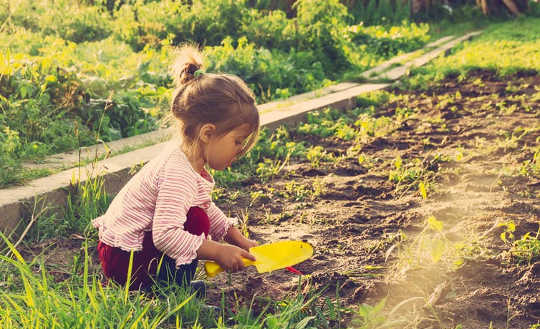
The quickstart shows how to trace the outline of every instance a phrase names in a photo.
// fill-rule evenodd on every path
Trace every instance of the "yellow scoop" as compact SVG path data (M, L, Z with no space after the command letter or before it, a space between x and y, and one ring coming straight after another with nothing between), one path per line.
M256 257L256 261L252 261L245 258L243 260L245 266L255 265L259 273L268 272L292 266L309 258L313 255L313 249L310 244L302 241L280 241L250 248L249 252ZM207 261L205 264L205 269L208 277L212 277L224 270L215 262L211 261Z

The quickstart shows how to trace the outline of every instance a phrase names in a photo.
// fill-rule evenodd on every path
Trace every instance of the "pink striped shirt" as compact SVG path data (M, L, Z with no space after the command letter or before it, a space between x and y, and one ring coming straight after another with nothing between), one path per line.
M227 217L211 200L211 192L214 186L213 177L205 171L200 174L195 171L177 143L171 142L158 157L147 163L122 189L116 196L104 215L93 220L93 225L99 229L99 239L108 245L128 251L134 250L138 251L142 249L143 236L145 231L152 231L153 241L156 247L175 260L177 266L189 263L196 258L196 252L204 240L204 234L197 236L185 231L183 227L188 210L194 206L200 207L206 211L210 222L210 228L209 235L216 240L222 239L231 225L235 224L235 219Z

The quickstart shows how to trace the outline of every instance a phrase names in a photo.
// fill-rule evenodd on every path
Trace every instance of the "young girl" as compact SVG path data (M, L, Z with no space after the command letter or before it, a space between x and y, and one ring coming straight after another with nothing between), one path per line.
M239 77L230 75L205 73L201 71L202 59L196 48L186 45L181 51L174 70L177 88L173 96L171 112L179 123L181 139L179 143L172 142L159 156L148 163L130 180L114 199L106 213L92 222L99 230L98 253L105 276L121 284L126 284L131 251L133 255L130 289L148 289L154 282L174 279L178 284L188 283L192 280L199 259L214 260L227 271L234 272L243 269L242 257L256 260L247 250L258 243L244 237L234 225L234 220L226 216L211 200L211 192L214 186L213 177L206 171L205 166L218 170L223 170L252 147L259 132L259 116L252 93ZM222 239L229 243L216 242Z

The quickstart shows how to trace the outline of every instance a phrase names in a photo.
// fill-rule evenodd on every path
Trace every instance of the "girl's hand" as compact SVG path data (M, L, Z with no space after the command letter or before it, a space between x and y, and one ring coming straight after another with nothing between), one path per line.
M240 248L250 251L248 250L252 247L258 246L259 244L259 243L253 240L243 237L237 243L237 244Z
M229 242L229 243L240 247L241 248L245 250L249 250L249 248L259 245L256 241L247 238L243 235L241 233L236 227L231 226L228 231L225 237L225 241Z
M225 271L230 272L236 272L241 270L245 267L242 259L245 258L255 261L255 257L245 250L239 247L227 244L223 244L218 250L216 257L216 261Z

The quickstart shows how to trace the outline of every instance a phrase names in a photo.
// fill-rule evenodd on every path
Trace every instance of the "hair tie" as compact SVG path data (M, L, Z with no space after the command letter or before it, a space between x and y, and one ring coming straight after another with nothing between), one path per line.
M197 78L205 73L204 70L200 69L196 70L193 74L195 78Z

